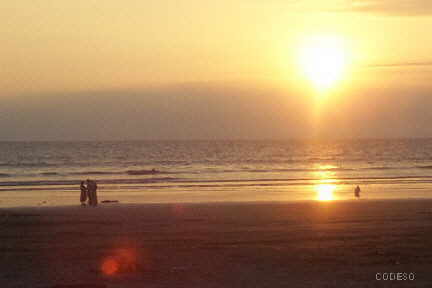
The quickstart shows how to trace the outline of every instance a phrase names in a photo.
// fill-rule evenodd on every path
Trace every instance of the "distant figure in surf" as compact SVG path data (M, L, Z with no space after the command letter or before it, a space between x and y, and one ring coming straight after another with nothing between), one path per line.
M88 197L88 188L86 186L84 181L81 181L80 188L81 191L80 198L81 205L84 206L87 204L85 203Z
M361 190L359 186L357 184L357 186L354 191L354 194L357 199L361 198L360 197L360 194Z
M88 179L87 180L87 188L88 192L89 204L91 206L97 206L98 202L97 195L97 186L96 181Z

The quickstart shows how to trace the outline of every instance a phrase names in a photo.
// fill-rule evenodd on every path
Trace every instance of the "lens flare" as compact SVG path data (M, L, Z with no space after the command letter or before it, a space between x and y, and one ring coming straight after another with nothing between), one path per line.
M116 274L119 270L119 263L113 258L108 258L104 260L101 267L103 274L108 275L108 276Z
M101 266L101 270L104 275L111 276L119 273L130 272L135 272L137 268L137 253L136 249L130 248L118 248L111 251L110 255L103 259Z

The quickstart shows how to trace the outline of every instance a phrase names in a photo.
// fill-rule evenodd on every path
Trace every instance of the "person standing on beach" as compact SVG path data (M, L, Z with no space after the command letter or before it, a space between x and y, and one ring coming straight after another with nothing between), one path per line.
M83 206L87 205L85 203L88 197L88 189L85 185L85 182L83 181L81 181L80 188L81 191L80 198L81 205Z
M98 202L97 197L97 185L95 181L88 179L86 180L87 184L89 200L89 205L93 206L97 206Z
M93 206L97 206L98 204L97 189L97 185L96 181L92 181L93 185Z
M93 201L93 197L91 185L91 181L92 180L88 179L84 182L86 182L87 191L88 201L88 205L91 206L92 206Z

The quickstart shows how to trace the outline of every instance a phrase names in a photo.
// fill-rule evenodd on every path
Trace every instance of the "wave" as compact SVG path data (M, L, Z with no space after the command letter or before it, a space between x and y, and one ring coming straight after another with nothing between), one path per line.
M284 174L305 174L305 176L312 172L320 172L324 171L333 172L343 172L368 171L402 170L406 170L415 168L424 169L432 169L432 166L393 167L387 166L378 166L376 167L330 167L318 168L314 167L308 168L279 168L257 169L253 169L246 167L235 169L220 169L216 168L179 171L164 171L153 169L122 170L106 171L93 170L87 171L64 171L62 168L60 172L48 171L31 174L27 173L23 174L15 174L13 175L5 173L0 173L0 177L38 177L43 176L47 177L54 176L84 176L116 176L114 175L122 176L126 175L139 177L140 176L149 176L153 177L159 175L169 175L184 174L192 176L192 175L213 174L226 174L237 173L246 174L250 173L263 174L275 173Z
M123 172L104 171L103 171L85 171L81 172L73 172L69 174L71 175L116 175L123 174Z
M399 166L394 167L388 166L367 167L357 168L359 170L399 170L418 169L432 169L432 165L428 165L422 166L423 165L419 165L415 166Z
M168 172L164 172L154 169L150 169L152 170L130 170L126 171L126 174L131 175L146 175L163 174L168 174Z
M432 169L432 165L428 165L424 166L415 166L415 168L424 169Z
M204 171L207 173L269 173L290 172L309 172L332 171L336 172L355 171L366 171L371 170L369 171L378 170L403 170L417 168L428 169L432 169L432 166L423 166L401 167L378 166L376 167L366 167L346 168L342 167L320 168L279 168L273 169L275 168L269 169L250 169L246 168L242 169L224 170L216 170Z
M69 186L73 185L78 187L82 180L77 179L75 180L52 180L18 181L0 181L0 186ZM139 178L117 179L98 179L96 183L100 184L147 184L163 182L170 182L180 180L179 178L167 177L160 177L156 178Z
M0 163L0 167L8 167L27 168L36 168L51 167L55 167L59 165L51 163L43 162L24 162L22 163L10 162L8 163Z
M132 176L149 175L173 174L178 174L182 172L177 172L154 170L137 170L115 171L96 171L98 170L90 171L69 172L62 170L59 172L55 172L51 171L47 172L29 173L15 174L13 175L4 173L0 173L0 177L10 177L14 176L19 177L29 177L52 176L95 176L102 175L100 176L107 175L128 175ZM197 174L197 172L192 171L188 171L187 174Z
M137 170L117 171L92 171L74 172L69 174L72 175L129 175L134 176L147 175L168 174L177 174L174 172L169 172L152 169L153 170L148 170L142 169L144 170Z
M348 168L336 167L334 168L279 168L273 169L275 168L269 169L252 169L246 168L242 169L222 170L204 170L205 173L270 173L291 172L310 172L331 171L354 171L358 169L352 168ZM188 171L187 174L191 174Z
M333 167L329 168L304 168L280 169L273 169L274 172L310 172L329 171L352 171L356 169L352 168L348 168L336 167Z
M320 179L315 178L293 179L242 179L210 180L184 179L180 179L168 177L162 177L160 178L139 178L98 180L99 187L104 191L136 190L144 193L149 189L164 189L164 191L174 191L171 189L189 189L194 188L194 191L199 193L201 188L246 187L278 187L311 186L321 184ZM28 191L79 191L79 180L69 180L65 181L32 181L10 182L0 182L0 192L15 191L27 192ZM432 182L432 176L416 177L405 176L407 177L365 177L339 178L335 185L345 185L394 184L426 184L430 185Z
M354 173L365 173L368 171L401 171L401 173L397 172L398 175L403 174L403 170L417 169L432 170L432 165L383 166L341 167L329 166L325 167L268 167L259 168L247 167L230 168L222 167L215 167L200 169L197 166L196 169L176 170L136 169L124 170L120 168L111 171L106 169L100 170L68 171L60 167L58 171L48 171L42 172L36 171L32 174L26 172L31 170L26 169L19 173L10 174L5 171L7 173L0 173L0 178L11 177L15 177L19 178L24 177L40 178L42 177L48 180L52 177L57 177L62 176L66 177L77 176L81 177L92 176L113 176L149 177L154 177L160 175L176 175L180 174L189 175L189 177L195 177L192 175L203 175L207 174L218 175L238 173L244 175L249 174L284 174L288 175L292 173L294 177L304 174L305 177L311 173L316 172L340 172L339 177ZM412 176L412 173L407 174Z
M371 167L357 168L360 170L391 170L404 169L408 169L410 168L402 167L393 167L383 166L379 166L377 167Z

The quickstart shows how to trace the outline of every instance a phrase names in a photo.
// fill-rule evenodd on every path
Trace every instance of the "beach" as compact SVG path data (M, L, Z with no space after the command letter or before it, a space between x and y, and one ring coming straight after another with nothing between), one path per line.
M0 240L0 287L216 287L429 287L432 282L432 200L361 200L356 201L318 201L239 203L143 204L138 205L117 203L101 204L97 208L75 206L51 207L8 208L0 209Z

